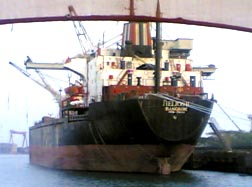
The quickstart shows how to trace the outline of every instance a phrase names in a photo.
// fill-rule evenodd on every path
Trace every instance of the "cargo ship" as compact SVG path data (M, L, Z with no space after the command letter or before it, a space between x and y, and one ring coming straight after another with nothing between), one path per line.
M150 23L140 22L124 23L121 45L115 49L101 48L83 57L70 59L64 64L64 68L70 69L70 64L76 61L83 64L83 69L79 70L83 81L71 85L65 89L66 96L62 101L60 118L43 117L41 121L36 123L29 130L30 134L30 163L51 168L69 170L144 173L153 173L168 174L179 171L192 153L198 140L206 126L213 107L213 101L203 89L202 80L211 75L216 69L213 64L203 68L192 66L192 62L189 58L192 45L192 39L162 40L157 36L152 38L150 33ZM38 68L35 63L27 62L25 66Z

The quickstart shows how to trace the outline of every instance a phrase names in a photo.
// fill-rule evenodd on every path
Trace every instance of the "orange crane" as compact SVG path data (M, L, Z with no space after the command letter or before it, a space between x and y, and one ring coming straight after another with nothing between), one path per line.
M23 137L23 140L22 147L23 149L25 144L27 148L28 146L26 135L26 132L24 131L20 131L10 130L10 138L9 143L12 144L14 143L13 138L13 134L16 134L24 136Z

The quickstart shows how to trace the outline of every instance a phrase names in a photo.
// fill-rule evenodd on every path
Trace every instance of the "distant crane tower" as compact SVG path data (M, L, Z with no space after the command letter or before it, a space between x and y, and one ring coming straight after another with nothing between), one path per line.
M26 136L26 132L24 131L20 131L10 130L10 138L9 143L12 144L14 143L13 138L13 134L23 135L22 149L23 147L24 149L24 146L28 147L27 139Z
M250 132L252 132L252 114L250 114L248 115L248 119L249 119L251 123L251 127Z

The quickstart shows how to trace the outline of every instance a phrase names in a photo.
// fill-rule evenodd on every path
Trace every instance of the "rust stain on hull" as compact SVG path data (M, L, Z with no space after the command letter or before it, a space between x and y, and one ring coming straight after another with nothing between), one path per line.
M34 145L30 147L30 163L40 165L46 167L58 169L73 170L96 171L125 172L153 173L168 174L172 172L180 170L183 165L194 150L194 146L190 145L181 144L176 146L150 145L82 145L58 146L54 147L48 146L36 146Z

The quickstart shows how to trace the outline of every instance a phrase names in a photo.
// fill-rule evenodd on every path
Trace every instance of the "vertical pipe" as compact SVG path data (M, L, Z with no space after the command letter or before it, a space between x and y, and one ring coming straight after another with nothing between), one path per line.
M144 44L144 36L145 38L144 33L144 27L143 29L144 25L144 24L140 22L139 25L139 37L138 35L139 39L139 44L137 45L143 46Z
M158 22L156 22L156 41L155 58L155 87L154 92L157 93L159 92L160 88L160 66L161 50L161 40L160 42L161 34L160 23Z
M131 86L132 84L132 77L133 79L132 72L133 74L132 70L128 70L128 85Z
M141 77L137 77L137 86L141 86Z

